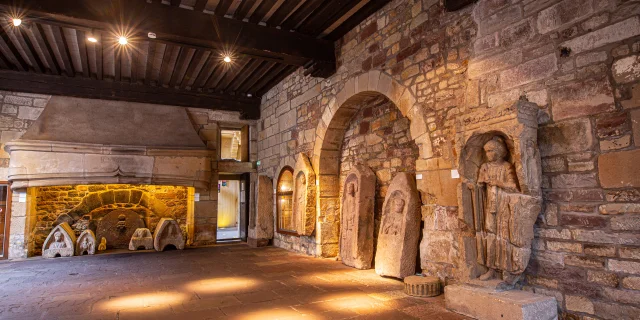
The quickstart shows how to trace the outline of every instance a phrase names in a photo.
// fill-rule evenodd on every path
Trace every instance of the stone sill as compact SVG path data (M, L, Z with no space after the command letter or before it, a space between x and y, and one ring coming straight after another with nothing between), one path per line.
M246 162L224 161L217 161L217 168L219 173L254 173L258 171L254 162Z
M185 147L154 147L140 146L118 145L92 144L33 140L17 140L5 144L5 151L10 153L13 151L29 151L50 152L71 153L94 154L117 155L136 155L159 156L177 156L200 157L213 157L216 151L203 148Z

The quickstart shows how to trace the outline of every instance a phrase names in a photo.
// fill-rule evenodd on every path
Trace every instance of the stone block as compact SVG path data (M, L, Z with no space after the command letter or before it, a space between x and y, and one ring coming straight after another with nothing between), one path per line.
M445 304L447 309L451 310L476 319L489 320L502 320L506 319L523 320L549 320L558 319L556 298L528 292L515 290L498 292L493 289L487 288L477 287L469 285L450 285L445 287Z
M608 262L608 270L616 272L635 274L640 274L640 262L632 261L618 260L610 259Z
M592 0L565 0L539 12L537 23L539 32L544 34L568 25L593 12Z
M521 64L511 69L501 72L500 77L500 86L503 88L510 88L515 87L532 82L550 77L554 73L558 70L557 65L557 61L555 53L553 53Z
M96 251L97 247L97 241L94 233L91 229L86 229L81 233L76 242L75 254L80 256L85 254L90 255L94 255Z
M618 60L613 63L612 68L612 73L615 80L618 84L632 82L638 80L640 77L640 55L635 55L627 57Z
M455 179L451 177L451 169L446 169L444 170L438 170L422 172L423 179L417 181L418 189L423 195L428 195L428 198L422 198L426 203L435 204L442 206L458 206L457 192L452 190L456 190L461 179Z
M576 83L572 83L551 89L549 91L552 104L552 112L553 118L556 122L563 119L579 117L613 111L615 107L612 87L607 79L605 78L599 80L591 79Z
M612 25L602 28L573 39L565 42L561 44L562 47L566 47L571 49L572 54L576 54L598 48L605 45L623 40L640 34L640 18L635 16Z
M373 240L376 179L375 174L367 167L363 165L357 165L348 173L344 183L344 188L341 205L340 256L343 264L359 269L370 269L373 258L374 243Z
M590 314L594 314L594 307L592 302L586 297L578 296L566 295L565 300L567 310L572 311L580 312Z
M495 55L483 60L477 61L474 60L469 63L468 73L470 78L473 79L477 78L485 74L503 69L520 64L522 61L522 51L518 49L510 51L501 54Z
M594 140L591 123L588 119L577 119L579 120L567 121L538 128L538 133L539 145L541 156L545 157L568 153L575 153L593 149Z
M573 173L569 174L562 174L554 176L551 179L552 186L557 189L570 188L580 188L593 187L597 186L597 181L595 173Z
M640 166L637 165L640 158L640 149L636 150L624 151L601 154L598 158L598 173L602 187L607 188L640 187Z
M145 250L150 250L154 248L153 238L151 233L148 228L137 228L133 234L130 240L128 248L132 251L135 251L142 247Z
M255 217L250 217L250 229L253 229L256 242L265 242L261 240L267 240L267 244L273 237L274 227L274 206L273 183L271 179L264 175L259 175L256 187L256 210L254 211Z

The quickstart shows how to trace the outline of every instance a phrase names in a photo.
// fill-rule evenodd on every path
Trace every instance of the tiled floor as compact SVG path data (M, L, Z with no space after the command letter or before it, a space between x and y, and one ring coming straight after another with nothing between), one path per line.
M47 260L38 258L14 262L0 262L0 319L239 319L466 319L443 309L443 297L423 299L404 296L401 281L378 277L373 270L358 270L346 267L337 261L303 256L272 247L254 249L241 243L180 251L107 254Z

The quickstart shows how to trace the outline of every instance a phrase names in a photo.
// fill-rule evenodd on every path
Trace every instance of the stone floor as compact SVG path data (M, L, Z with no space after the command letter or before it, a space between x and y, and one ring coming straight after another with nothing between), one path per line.
M12 262L0 262L0 319L189 319L466 319L461 316L445 311L442 297L423 299L404 296L401 281L378 277L373 270L358 270L346 267L337 261L303 256L272 247L254 249L242 244L230 244L181 251L105 254L48 260L37 258Z

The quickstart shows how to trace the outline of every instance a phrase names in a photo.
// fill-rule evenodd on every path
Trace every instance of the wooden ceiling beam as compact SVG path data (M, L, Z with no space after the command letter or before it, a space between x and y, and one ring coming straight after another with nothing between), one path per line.
M7 12L19 10L26 13L29 18L62 23L107 31L122 28L129 29L134 36L146 38L149 31L155 32L158 40L172 41L178 44L190 44L220 51L228 50L255 58L270 58L289 65L303 66L310 60L321 62L335 62L334 43L289 31L221 17L150 2L139 0L116 0L112 1L96 0L77 0L53 1L21 0L21 8L15 8L13 0L0 0L0 10ZM304 7L308 16L322 1L308 0L315 5ZM221 0L218 7L222 9L234 0ZM137 26L122 24L127 21L137 21Z
M234 0L220 0L217 6L214 11L215 15L219 16L220 17L224 17L227 13Z
M262 20L266 15L273 7L276 4L277 0L262 0L261 2L253 13L249 18L249 22L251 23L255 23L256 24L262 21Z
M291 30L298 26L302 22L323 4L323 0L307 0L280 25L283 30Z
M82 66L82 72L84 77L89 77L90 75L87 56L86 43L85 33L81 30L77 30L76 32L76 36L78 44L80 58Z
M208 2L208 0L197 0L194 6L194 11L199 12L203 12L204 8L205 9Z
M0 28L0 46L2 46L8 59L11 60L12 64L20 71L27 71L30 69L29 66L11 40L8 35L3 28Z
M300 0L285 0L281 6L275 11L271 17L267 20L266 24L270 26L279 26L296 7L300 5Z
M169 88L136 85L126 82L105 81L83 78L70 78L50 75L0 70L0 90L16 91L43 94L60 95L96 99L101 99L181 106L218 110L239 111L244 119L258 119L260 115L260 99L209 93L199 93Z
M263 61L261 66L257 68L254 74L249 78L248 78L246 82L240 86L239 91L245 93L255 94L255 90L253 90L254 85L276 66L278 64L272 63L274 62Z
M67 51L67 47L61 27L51 26L51 30L56 43L58 49L58 53L63 61L65 73L70 77L74 77L75 73L69 54Z
M34 23L30 27L31 35L33 36L34 40L39 46L43 56L49 66L50 72L56 75L59 74L57 63L53 58L53 54L50 46L44 39L39 24Z
M382 8L392 0L371 0L369 3L356 12L349 18L323 38L330 41L335 41L339 39L367 18Z
M233 18L237 19L242 20L247 17L247 15L256 2L256 0L243 0L235 11L233 15Z

